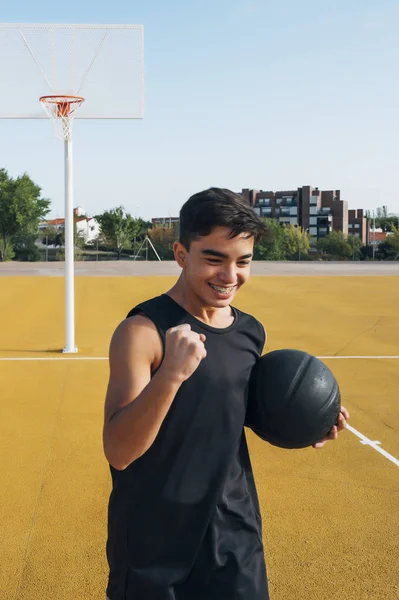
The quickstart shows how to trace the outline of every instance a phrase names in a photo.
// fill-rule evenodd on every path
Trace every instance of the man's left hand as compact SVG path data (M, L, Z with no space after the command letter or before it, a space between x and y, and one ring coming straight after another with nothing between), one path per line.
M341 410L338 419L337 425L333 426L328 435L324 438L311 447L318 449L323 447L327 441L337 439L339 432L346 428L346 420L349 419L349 413L345 407L341 406Z

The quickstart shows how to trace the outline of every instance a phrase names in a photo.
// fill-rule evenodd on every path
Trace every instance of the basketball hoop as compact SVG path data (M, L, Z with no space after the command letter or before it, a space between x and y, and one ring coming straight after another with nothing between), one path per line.
M52 119L54 134L61 139L67 140L71 138L71 127L75 112L83 103L85 99L81 96L61 95L51 95L49 96L43 96L39 99L47 115Z
M55 135L64 141L65 236L65 353L76 353L75 338L74 255L73 123L74 119L142 119L144 102L143 85L144 47L143 26L130 24L100 24L0 23L0 54L2 91L7 93L0 93L0 119L46 119L51 118Z

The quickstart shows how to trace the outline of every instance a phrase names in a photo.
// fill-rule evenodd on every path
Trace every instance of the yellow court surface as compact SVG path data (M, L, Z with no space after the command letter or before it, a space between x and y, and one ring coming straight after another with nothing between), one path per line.
M248 437L261 506L271 600L394 600L399 597L398 559L399 503L399 401L399 278L395 276L312 277L254 276L237 296L234 305L260 319L268 333L265 352L281 348L297 348L321 357L339 380L343 404L350 412L349 424L363 439L348 429L321 450L284 450L272 447L248 431ZM150 277L76 277L76 355L61 355L64 342L64 278L45 276L0 277L0 446L1 462L0 517L1 531L0 600L104 600L107 577L105 549L110 472L102 450L103 407L108 376L108 344L116 326L136 303L168 290L176 277L158 275Z

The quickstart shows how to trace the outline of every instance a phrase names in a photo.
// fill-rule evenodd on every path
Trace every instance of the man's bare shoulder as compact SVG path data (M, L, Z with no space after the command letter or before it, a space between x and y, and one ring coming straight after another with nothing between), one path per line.
M162 355L162 342L156 326L144 313L138 313L122 321L116 328L112 337L110 347L110 362L124 363L128 362L139 353L144 358L146 356L154 367L161 361Z
M141 335L145 333L147 334L151 331L157 334L157 328L153 321L144 314L140 312L132 316L125 319L118 324L112 337L116 337L117 339L126 338L130 338L133 336Z

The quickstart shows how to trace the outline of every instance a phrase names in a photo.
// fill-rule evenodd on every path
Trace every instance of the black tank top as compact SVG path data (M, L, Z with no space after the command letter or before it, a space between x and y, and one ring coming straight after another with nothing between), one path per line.
M110 600L269 600L263 550L260 511L244 431L247 385L251 369L261 354L265 339L264 329L256 319L233 307L234 321L229 327L222 329L212 327L195 318L167 295L164 294L135 307L127 316L143 313L155 324L164 343L166 329L188 322L194 332L205 333L207 355L193 374L180 388L154 442L147 452L121 472L110 466L113 486L109 502L107 556L110 569L107 593Z

